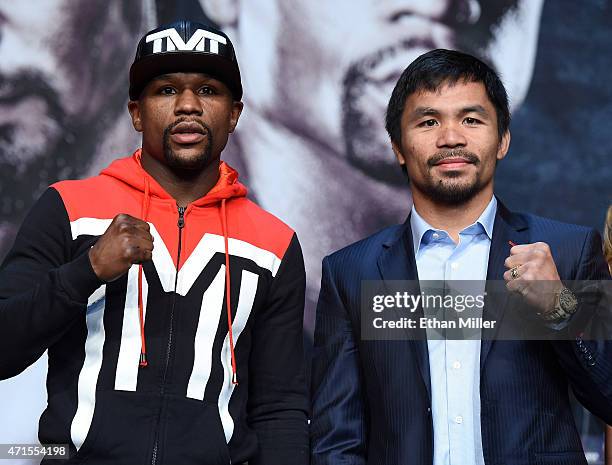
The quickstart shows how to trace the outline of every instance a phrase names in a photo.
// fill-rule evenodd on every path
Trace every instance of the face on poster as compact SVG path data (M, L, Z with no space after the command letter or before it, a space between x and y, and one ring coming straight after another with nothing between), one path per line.
M125 73L137 41L141 19L140 6L117 0L35 0L24 2L0 1L0 224L19 222L27 209L47 185L59 179L81 177L93 159L95 148L105 137L114 117L123 110L127 97Z

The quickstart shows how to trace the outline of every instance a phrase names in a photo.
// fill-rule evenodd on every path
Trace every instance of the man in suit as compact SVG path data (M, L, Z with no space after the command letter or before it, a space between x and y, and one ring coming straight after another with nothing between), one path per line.
M609 423L612 419L612 344L583 338L580 333L589 321L589 308L565 285L578 280L592 282L609 278L601 249L601 240L596 230L509 211L494 195L493 181L497 163L505 157L510 143L508 98L503 85L494 71L475 57L458 52L438 49L420 56L401 74L388 105L386 125L395 155L409 177L414 204L406 223L388 228L324 258L317 315L312 380L312 464L324 464L488 464L520 465L535 464L587 464L568 401L568 385L586 407ZM424 328L411 340L367 340L362 333L362 282L378 281L471 280L485 289L485 281L506 281L506 294L523 299L534 321L554 337L542 340L495 340L495 330L484 330L478 339L462 340L440 339ZM487 298L482 311L484 319L501 321L507 308ZM541 282L549 284L551 292L542 292Z

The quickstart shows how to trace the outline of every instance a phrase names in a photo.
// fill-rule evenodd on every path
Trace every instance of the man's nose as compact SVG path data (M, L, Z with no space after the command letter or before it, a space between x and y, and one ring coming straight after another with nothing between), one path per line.
M405 16L420 16L425 18L453 24L464 23L474 24L480 18L481 12L481 4L480 0L386 0L379 3L382 13L389 21L394 22L399 20Z
M449 126L441 128L437 139L436 144L438 148L446 148L463 147L467 144L467 140L461 131L457 128L453 126Z
M202 105L199 96L192 89L186 89L179 92L175 105L175 114L202 114Z

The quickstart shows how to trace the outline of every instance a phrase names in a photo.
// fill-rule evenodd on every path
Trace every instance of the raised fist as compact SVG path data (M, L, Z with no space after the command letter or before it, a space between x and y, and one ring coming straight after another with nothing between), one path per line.
M126 273L133 264L139 264L152 259L153 238L150 232L149 224L141 220L126 214L119 214L113 220L105 232L89 251L89 256L92 267L99 279L106 282L114 281Z
M557 295L563 287L549 245L543 242L515 245L510 248L510 256L506 259L504 264L508 269L503 276L509 290L518 292L543 313L547 313L553 310Z

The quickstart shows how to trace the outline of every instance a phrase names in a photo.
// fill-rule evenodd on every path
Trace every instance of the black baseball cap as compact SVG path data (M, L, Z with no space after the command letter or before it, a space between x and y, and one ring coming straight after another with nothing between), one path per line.
M129 76L130 83L129 96L131 100L137 100L145 87L151 80L160 75L178 72L199 72L208 74L221 81L228 86L235 100L241 100L243 92L240 74L233 45L227 35L221 31L204 24L187 20L182 20L163 25L146 33L139 42L134 62L131 66Z

